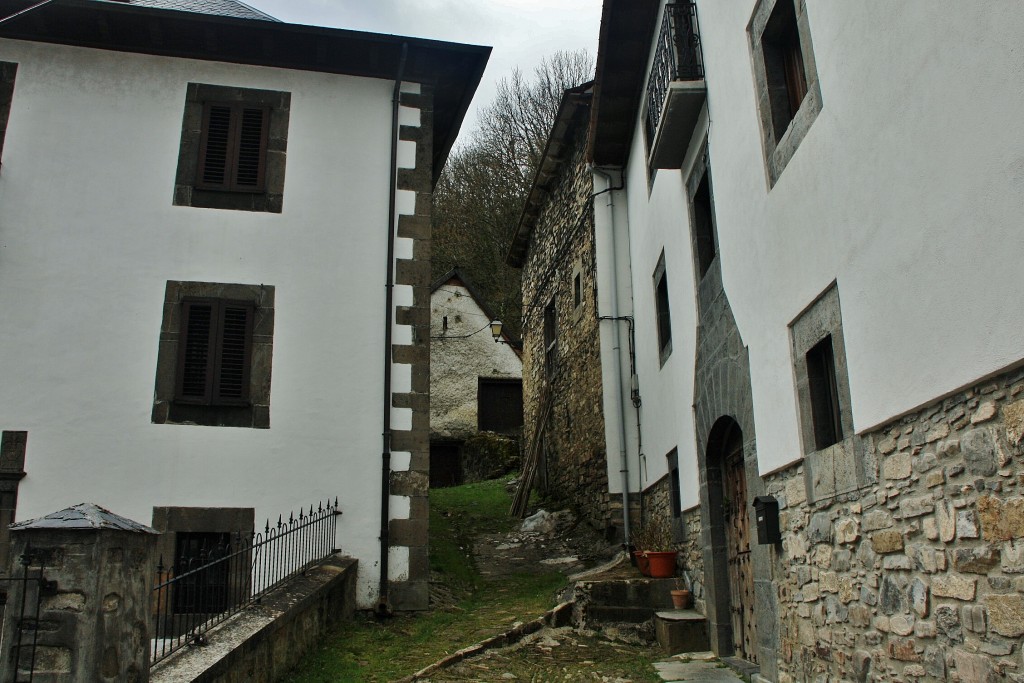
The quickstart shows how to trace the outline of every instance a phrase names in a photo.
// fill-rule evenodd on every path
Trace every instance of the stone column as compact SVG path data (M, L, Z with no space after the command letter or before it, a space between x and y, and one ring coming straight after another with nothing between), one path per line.
M137 683L149 680L150 646L150 596L153 585L157 531L93 505L83 504L12 526L10 575L19 579L27 574L29 581L11 581L5 616L0 658L4 681L14 679L15 663L24 677L32 667L34 680L43 683L68 683L80 681Z

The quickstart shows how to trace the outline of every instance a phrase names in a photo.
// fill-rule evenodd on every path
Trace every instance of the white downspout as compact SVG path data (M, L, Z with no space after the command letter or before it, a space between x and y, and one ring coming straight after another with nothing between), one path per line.
M624 398L623 367L621 335L621 320L615 319L613 330L613 351L616 357L617 368L616 377L616 400L619 410L618 448L619 452L622 493L624 544L629 549L631 532L629 505L629 471L627 453L626 420L626 410ZM614 183L611 175L596 167L591 166L592 172L603 177L607 183L603 191L607 196L609 231L611 235L612 271L611 304L611 317L619 318L617 263L614 257L615 225L615 214L613 194Z

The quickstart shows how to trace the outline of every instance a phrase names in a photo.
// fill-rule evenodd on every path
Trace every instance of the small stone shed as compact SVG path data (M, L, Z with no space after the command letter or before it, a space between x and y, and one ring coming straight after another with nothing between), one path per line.
M503 333L495 341L489 324L497 318L472 283L457 267L443 275L431 287L431 401L430 422L431 486L447 486L497 475L516 466L519 454L518 437L523 423L522 402L522 363L516 343Z

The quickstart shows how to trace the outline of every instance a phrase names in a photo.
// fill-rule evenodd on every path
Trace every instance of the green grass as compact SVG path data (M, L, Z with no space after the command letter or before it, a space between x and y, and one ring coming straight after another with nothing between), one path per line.
M414 615L402 614L382 621L370 616L360 616L329 634L320 647L283 681L290 683L326 683L393 680L410 674L450 653L507 629L515 622L537 617L552 606L554 593L566 583L564 577L556 572L534 575L515 575L489 580L479 574L472 558L472 539L476 533L496 533L512 529L516 522L507 516L511 500L504 486L505 479L430 492L431 514L431 569L439 574L459 599L455 608Z

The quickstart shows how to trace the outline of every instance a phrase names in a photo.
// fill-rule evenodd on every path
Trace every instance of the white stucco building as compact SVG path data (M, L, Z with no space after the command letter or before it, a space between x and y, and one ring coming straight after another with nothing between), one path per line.
M635 330L635 381L626 345L615 340L616 322L603 319L600 338L609 489L621 495L620 473L628 469L629 491L677 518L688 571L708 620L712 648L758 663L762 680L967 680L1016 667L1024 622L972 625L968 636L950 638L927 625L965 608L999 615L1006 586L1020 569L1015 545L1024 529L1005 530L998 510L1019 504L1024 344L1020 258L1024 86L1015 42L1024 29L1024 7L1008 2L955 6L923 0L845 3L826 0L671 1L605 2L588 134L588 159L592 164L597 314L603 318L629 317ZM759 535L753 502L782 509L780 537ZM567 259L552 266L563 292L570 292L575 265ZM972 554L996 553L983 569L963 560ZM886 630L889 620L926 626ZM640 400L638 431L630 408Z
M489 323L498 319L478 291L459 269L454 269L436 280L431 289L431 398L430 425L432 485L459 483L462 479L463 462L462 443L482 431L516 435L522 424L522 361L510 338L503 331L496 341Z
M360 562L358 598L364 608L388 600L395 609L426 607L426 490L429 389L429 263L422 255L429 241L430 194L484 68L489 48L282 23L231 0L30 3L5 0L0 25L2 168L0 172L0 378L0 423L5 435L5 463L12 464L19 520L88 500L144 523L188 518L195 528L163 528L167 532L235 531L217 524L253 524L337 497L342 508L337 545Z

